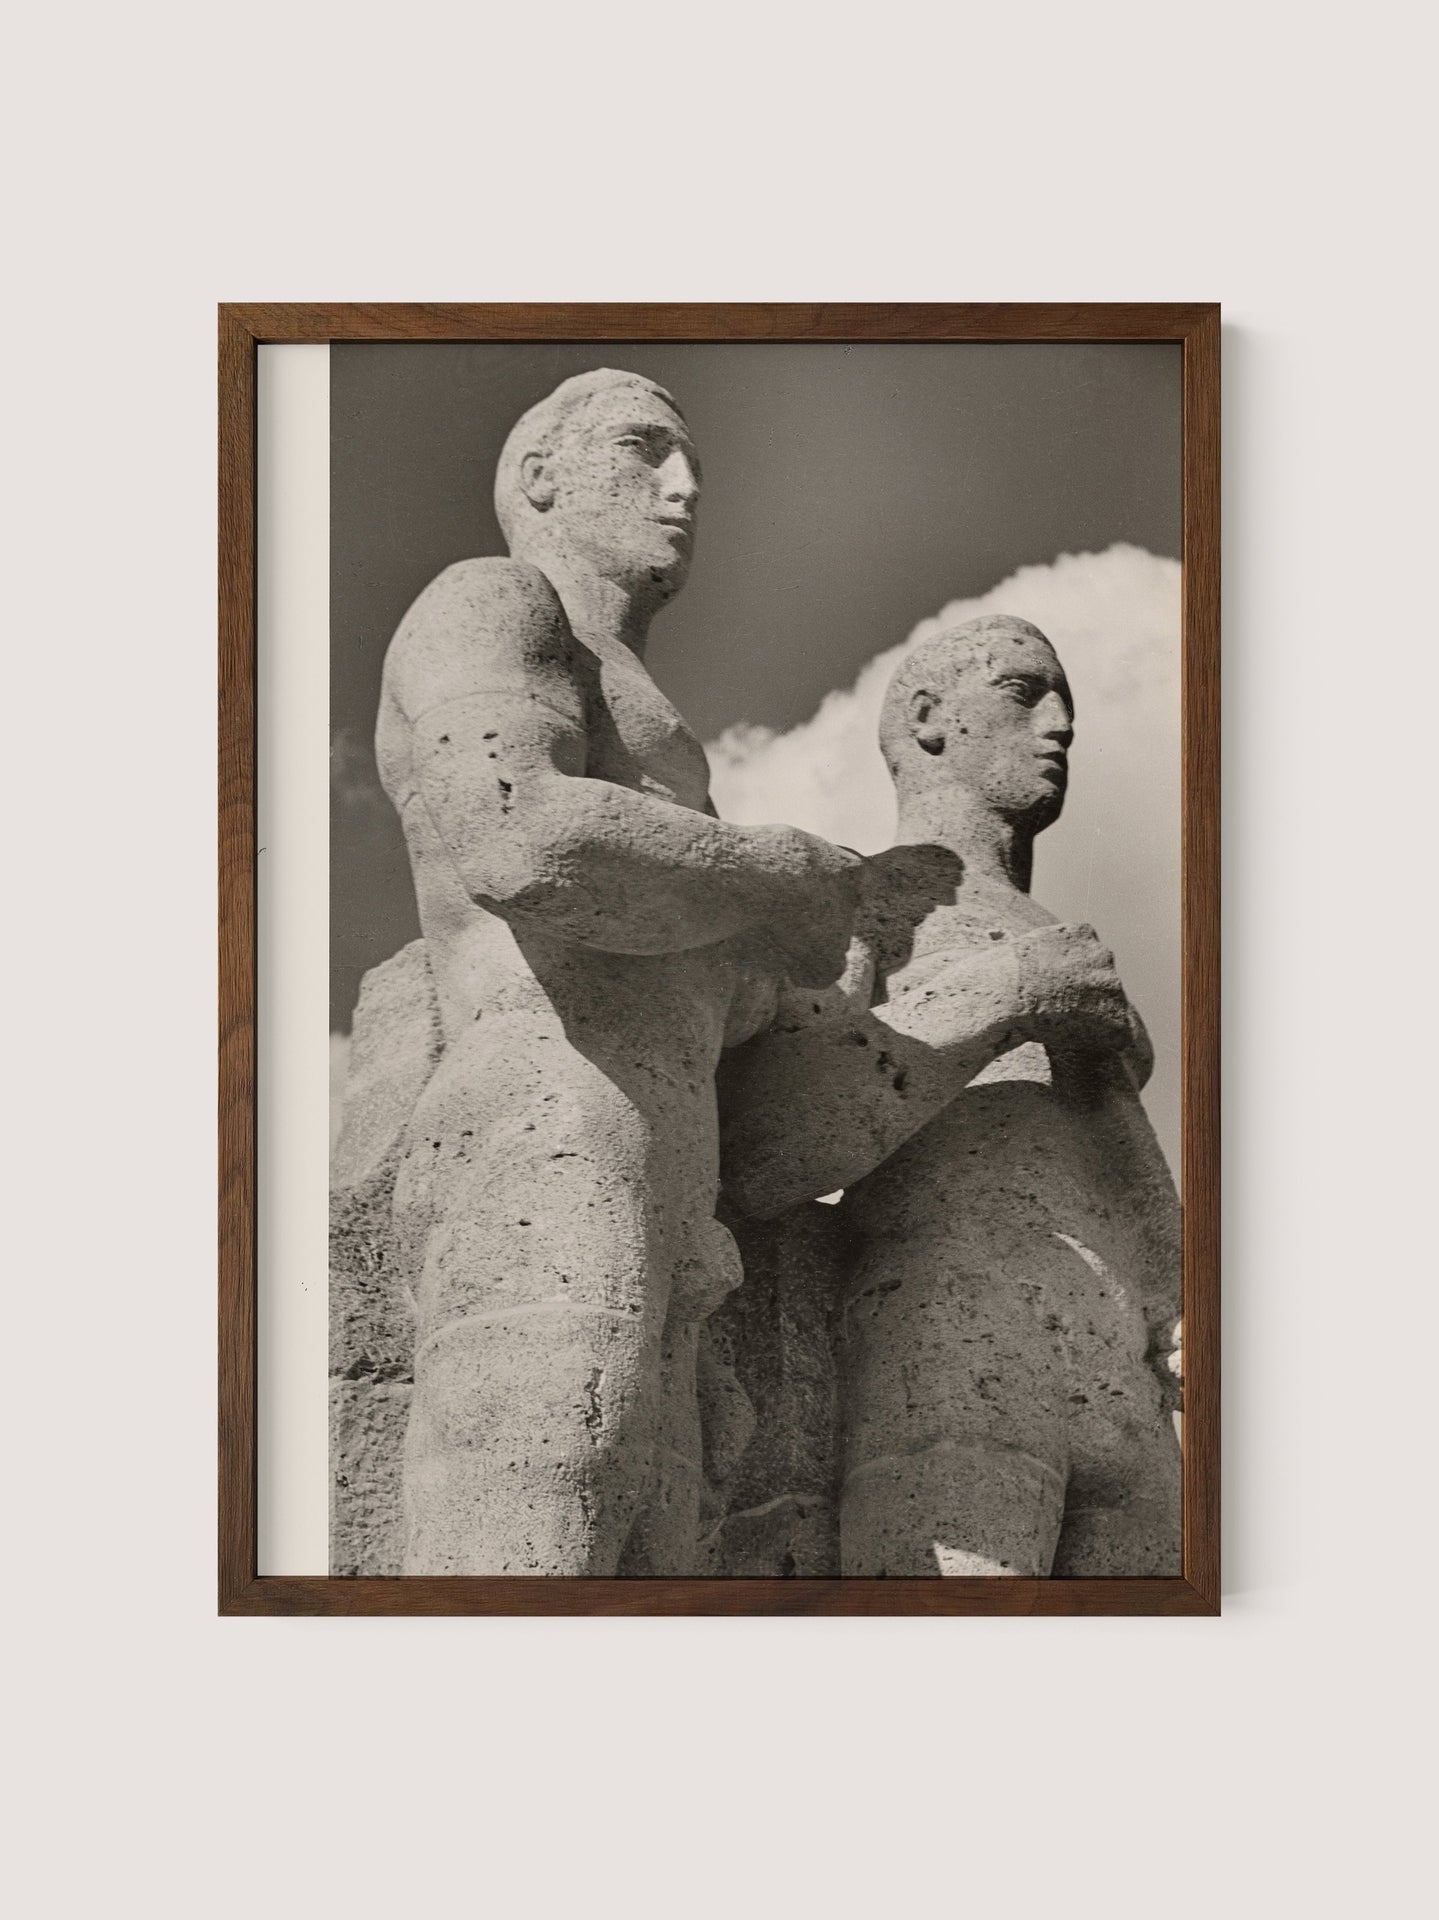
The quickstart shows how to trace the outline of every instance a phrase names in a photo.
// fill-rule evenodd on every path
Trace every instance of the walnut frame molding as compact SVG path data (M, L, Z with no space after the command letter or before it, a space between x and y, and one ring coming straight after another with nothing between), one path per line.
M221 1615L661 1614L1038 1615L1215 1614L1219 1613L1219 1034L1220 310L1216 304L962 305L477 305L473 304L222 304L219 319L219 1604ZM424 341L1179 342L1183 350L1183 1129L1185 1374L1183 1576L1170 1579L657 1579L257 1576L256 912L256 348L265 343Z

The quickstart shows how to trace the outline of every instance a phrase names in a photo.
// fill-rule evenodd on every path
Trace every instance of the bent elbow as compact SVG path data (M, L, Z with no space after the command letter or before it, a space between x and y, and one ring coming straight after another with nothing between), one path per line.
M512 842L493 845L480 857L467 861L461 876L472 904L508 919L528 920L584 944L601 945L614 910L601 902L593 882L582 879L571 862L557 856L554 848L517 838Z
M496 834L481 851L469 854L458 863L465 890L474 904L498 912L521 911L543 905L555 890L555 879L539 850L521 835Z
M504 911L535 913L583 911L595 889L594 856L598 850L589 836L550 803L535 782L527 786L520 807L513 801L509 782L500 780L499 811L481 846L467 853L461 873L472 899L478 904Z

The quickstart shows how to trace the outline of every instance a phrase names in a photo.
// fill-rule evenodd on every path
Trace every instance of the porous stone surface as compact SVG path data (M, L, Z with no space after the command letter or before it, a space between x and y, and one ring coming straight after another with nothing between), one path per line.
M733 1239L715 1217L718 1156L714 1074L720 1052L765 1024L781 977L826 983L840 971L858 890L858 858L788 827L727 827L712 816L704 752L642 666L649 620L683 583L693 546L698 462L675 402L639 377L601 371L566 383L519 422L500 459L495 502L513 557L466 562L445 571L409 610L387 652L375 746L381 781L402 818L444 1043L399 1143L390 1222L415 1299L414 1371L402 1470L402 1570L430 1574L689 1572L696 1566L706 1507L699 1410L702 1326L742 1272Z
M332 1159L330 1198L330 1569L336 1575L395 1575L401 1570L400 1475L412 1386L415 1327L412 1258L395 1231L392 1206L395 1179L412 1113L443 1049L438 1004L422 941L415 941L365 976L355 1015L344 1100L344 1120Z
M726 1074L726 1190L745 1211L772 1218L803 1196L843 1185L844 1295L838 1330L842 1437L841 1564L846 1575L1145 1575L1180 1571L1180 1457L1171 1419L1175 1383L1166 1363L1180 1307L1180 1219L1172 1181L1137 1095L1151 1061L1146 1036L1093 929L1059 926L1029 895L1033 840L1062 807L1074 713L1061 666L1044 636L1022 621L989 618L935 637L904 660L885 700L881 741L900 793L900 844L872 862L846 974L832 993L787 994L772 1029L738 1054Z
M710 1392L702 1397L708 1476L716 1513L697 1571L723 1576L831 1577L839 1572L837 1489L838 1398L833 1326L838 1280L837 1217L834 1207L807 1203L768 1223L728 1215L744 1262L744 1284L726 1299L706 1328L713 1352Z

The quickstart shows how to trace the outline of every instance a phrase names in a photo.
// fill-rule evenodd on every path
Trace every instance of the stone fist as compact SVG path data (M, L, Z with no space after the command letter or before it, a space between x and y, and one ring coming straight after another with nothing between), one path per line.
M761 929L778 951L789 979L798 986L827 986L842 974L861 890L864 862L857 854L791 827L764 827L751 830L761 838L767 867L774 881L772 898Z
M1035 1038L1065 1048L1108 1052L1131 1049L1135 1044L1137 1023L1116 969L1113 956L1090 925L1060 925L1039 928L1018 938L1013 945L1020 971L1020 992L1025 1024Z

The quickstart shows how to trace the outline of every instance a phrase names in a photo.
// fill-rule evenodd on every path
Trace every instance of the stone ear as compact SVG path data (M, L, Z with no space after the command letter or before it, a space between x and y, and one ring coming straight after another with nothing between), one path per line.
M554 504L555 486L547 458L541 453L532 450L523 456L520 466L520 481L522 490L530 505L540 512L545 512Z
M910 718L912 735L922 749L932 755L942 754L946 743L946 735L940 712L940 701L930 690L918 689L910 697Z

